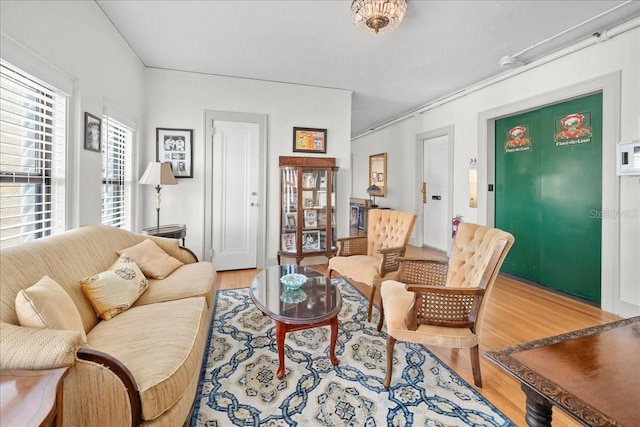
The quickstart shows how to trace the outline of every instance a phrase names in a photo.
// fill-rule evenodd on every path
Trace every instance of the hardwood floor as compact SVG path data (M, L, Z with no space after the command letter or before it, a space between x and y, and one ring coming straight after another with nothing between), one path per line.
M518 382L483 356L485 351L610 322L620 319L616 315L605 312L595 307L536 286L528 285L504 276L499 276L496 281L494 290L485 312L484 328L480 347L483 388L478 391L518 426L525 426L525 398ZM433 353L473 387L473 379L468 351L443 348L431 347ZM248 286L259 270L241 270L218 273L217 289L230 289ZM553 409L553 427L581 425L559 410ZM409 247L406 256L443 256L428 249ZM309 265L314 269L326 274L326 265ZM366 285L354 283L367 296L369 289ZM375 303L379 304L379 295Z

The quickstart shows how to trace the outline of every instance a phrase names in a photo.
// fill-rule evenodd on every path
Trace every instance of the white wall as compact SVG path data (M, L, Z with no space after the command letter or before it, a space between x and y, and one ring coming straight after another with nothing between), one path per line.
M413 142L416 134L420 132L420 123L415 120L405 120L392 127L385 128L367 137L366 141L358 140L352 143L353 163L353 198L370 198L366 191L369 185L368 181L369 167L369 155L387 152L387 192L385 197L376 197L376 204L380 206L400 210L414 211L412 204L406 203L406 198L415 189L414 176L415 153L407 148L414 146Z
M338 231L340 235L348 234L347 215L351 172L349 159L350 143L351 92L345 91L195 74L147 70L96 4L92 1L13 1L1 0L0 7L2 41L2 57L9 56L17 59L18 65L46 80L53 74L71 88L69 133L71 178L68 197L73 201L70 227L101 223L101 154L83 149L84 111L100 116L106 107L120 119L136 127L134 154L134 182L141 175L148 161L155 160L155 127L194 129L194 179L179 179L179 186L162 188L162 223L186 223L188 228L187 245L201 257L203 222L204 110L214 110L266 114L268 118L268 163L267 264L274 262L279 245L279 231L278 156L292 154L292 128L296 126L328 128L327 156L336 157L339 166ZM154 189L134 184L134 231L155 223Z
M525 71L505 80L428 110L419 116L413 117L353 141L354 164L364 163L369 155L381 151L381 146L386 142L389 162L402 165L402 182L388 171L389 193L394 195L392 207L417 212L416 199L415 164L406 161L415 151L415 134L453 125L455 129L454 146L454 212L463 214L465 221L486 223L489 209L486 185L479 184L479 208L468 208L468 162L470 157L485 158L485 163L478 164L478 172L485 182L488 174L485 154L479 142L481 134L486 131L478 118L487 111L499 110L503 107L557 91L620 71L619 105L613 105L604 111L606 121L608 117L615 127L611 133L624 141L640 139L640 29L636 28L602 43L598 43L553 61ZM603 205L608 211L604 211L603 230L612 230L610 234L603 235L603 269L612 269L611 273L602 284L602 309L625 316L640 315L640 198L640 177L617 177L609 160L603 169L604 192L611 187L616 194L603 194ZM362 197L363 192L357 193L366 178L362 170L358 171L354 166L354 196ZM615 138L603 141L603 158L611 160L615 149ZM380 199L380 205L386 205L386 199ZM609 245L612 241L617 243L613 247Z
M71 175L68 198L73 201L71 227L101 222L101 154L84 150L84 111L100 117L106 105L120 118L136 124L141 122L143 110L144 67L94 1L4 1L0 2L0 28L3 36L2 57L11 62L12 57L22 64L14 64L46 80L51 80L43 75L52 72L71 83L73 89L69 119L69 142Z
M304 155L292 152L293 144L292 139L293 127L327 128L327 153L321 156L335 157L340 169L338 173L337 218L339 235L348 235L347 215L351 173L349 164L350 152L351 92L349 91L208 75L149 69L146 74L147 91L147 139L144 143L140 161L141 165L155 159L155 131L156 127L167 128L194 129L194 144L193 179L179 179L178 186L165 186L162 190L161 223L185 223L187 227L187 245L202 259L204 204L204 115L206 110L261 114L267 114L267 234L266 249L267 265L274 264L280 242L279 221L280 204L278 156ZM143 189L141 194L145 208L145 224L155 224L153 189Z

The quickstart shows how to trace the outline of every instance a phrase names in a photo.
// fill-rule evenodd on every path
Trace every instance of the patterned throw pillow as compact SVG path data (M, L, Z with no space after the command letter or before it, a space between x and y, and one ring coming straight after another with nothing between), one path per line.
M156 243L149 239L147 239L136 245L117 252L118 254L127 253L137 264L146 277L156 279L163 279L185 263L169 255L159 247Z
M145 292L149 284L147 279L133 259L123 252L118 260L106 271L93 276L81 279L80 284L83 291L91 303L98 316L106 321L125 311Z
M87 339L80 314L75 304L67 292L55 281L48 276L44 276L35 284L26 289L19 291L15 300L16 313L21 326L37 328L45 328L59 330L74 330L81 333L84 341Z

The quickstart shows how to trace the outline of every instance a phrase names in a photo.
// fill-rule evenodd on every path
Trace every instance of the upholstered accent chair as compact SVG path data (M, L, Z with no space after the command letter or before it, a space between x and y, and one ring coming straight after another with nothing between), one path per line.
M336 239L339 246L337 255L329 260L328 267L328 274L330 278L334 272L370 286L371 290L369 298L368 318L371 322L372 308L376 290L384 279L394 278L399 265L397 258L404 255L416 218L414 213L384 209L370 209L368 213L367 236L355 236Z
M510 233L497 229L470 223L462 223L457 231L450 260L446 262L411 258L400 258L400 265L396 280L384 280L381 286L382 307L378 331L382 328L386 315L387 335L387 371L384 383L388 389L391 382L394 346L397 340L431 346L457 348L470 348L474 384L481 389L482 385L479 357L479 346L484 310L503 262L515 239Z

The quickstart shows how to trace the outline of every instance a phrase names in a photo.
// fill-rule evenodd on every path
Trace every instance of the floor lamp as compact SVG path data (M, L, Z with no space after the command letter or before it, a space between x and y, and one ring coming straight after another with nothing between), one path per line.
M149 162L148 166L139 181L140 184L149 185L154 185L156 190L157 227L159 230L160 222L160 207L161 197L160 193L161 189L161 185L174 185L178 184L172 172L171 165L170 163L153 162Z

